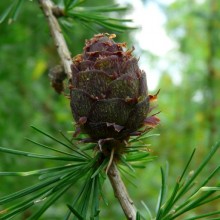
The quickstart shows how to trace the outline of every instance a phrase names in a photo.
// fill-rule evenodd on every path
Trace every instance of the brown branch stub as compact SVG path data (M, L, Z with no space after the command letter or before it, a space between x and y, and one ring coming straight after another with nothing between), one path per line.
M119 172L115 163L113 161L108 171L108 176L114 191L116 197L120 203L121 206L128 220L135 220L136 218L136 209L133 203L133 202L129 196L126 188L122 180Z
M64 10L57 6L54 6L52 9L53 15L58 18L61 17L63 17L65 15Z
M55 15L54 14L54 10L56 7L51 0L38 0L39 3L48 21L49 26L51 31L52 37L53 38L59 55L66 74L69 79L72 77L71 65L72 63L71 56L65 40L62 33L60 26Z

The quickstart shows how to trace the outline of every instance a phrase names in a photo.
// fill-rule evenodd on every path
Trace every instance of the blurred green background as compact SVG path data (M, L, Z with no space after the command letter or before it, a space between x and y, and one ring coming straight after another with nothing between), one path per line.
M160 112L161 124L151 133L159 133L160 137L154 137L148 140L154 155L159 157L153 162L149 163L145 169L137 171L136 188L127 182L130 194L139 208L143 209L140 202L142 199L150 208L155 209L160 186L160 166L165 166L167 160L170 165L170 185L176 181L192 151L196 146L197 152L194 162L195 167L208 152L213 143L220 139L220 60L220 0L176 0L169 4L163 4L164 1L143 1L143 7L148 7L149 2L157 4L161 11L166 16L167 20L165 28L169 36L178 46L170 52L166 59L167 67L159 69L160 57L148 51L142 51L134 38L135 31L128 33L117 34L117 41L127 41L129 46L136 45L137 55L143 57L151 68L160 71L161 76L158 84L154 91L150 91L152 94L161 89L158 99L158 108ZM51 87L48 77L48 70L60 62L52 40L49 34L48 26L42 13L35 1L27 1L24 5L17 21L9 25L5 22L0 25L0 146L4 147L41 153L45 154L45 150L26 142L25 137L54 146L49 140L33 131L29 125L33 125L56 136L59 130L66 132L72 130L73 122L69 105L69 101L66 97L58 95ZM17 157L0 153L0 171L13 171L17 170L24 171L53 166L54 162ZM81 52L85 39L90 38L96 33L76 23L68 44L73 56ZM0 196L8 194L36 182L36 178L32 177L20 178L0 177ZM101 219L124 219L123 214L112 192L111 186L107 182L104 190L109 200L109 207L102 204ZM65 201L70 200L75 188L71 192L51 207L41 219L61 219L66 210ZM88 5L108 4L113 1L101 0L87 1ZM198 212L220 208L220 204L216 203L203 210L194 210ZM216 157L206 170L207 174L219 161ZM3 12L9 3L5 1L0 1L0 12ZM26 219L31 210L21 215L19 219ZM97 27L97 33L109 32L108 30ZM174 74L178 74L181 80L176 84ZM149 69L147 74L153 77Z

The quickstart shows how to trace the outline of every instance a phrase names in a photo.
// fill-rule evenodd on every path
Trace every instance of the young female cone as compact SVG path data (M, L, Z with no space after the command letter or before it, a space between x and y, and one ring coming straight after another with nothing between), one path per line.
M99 34L87 41L82 54L77 55L73 60L72 69L72 79L70 83L71 110L74 118L79 128L84 132L88 134L93 141L108 140L114 140L122 142L129 139L130 135L139 134L147 129L154 127L159 123L159 119L155 116L147 117L150 110L150 100L157 98L148 94L145 72L140 70L138 63L138 59L132 55L132 50L124 50L126 43L115 43L113 39L115 35ZM144 128L141 132L139 128Z

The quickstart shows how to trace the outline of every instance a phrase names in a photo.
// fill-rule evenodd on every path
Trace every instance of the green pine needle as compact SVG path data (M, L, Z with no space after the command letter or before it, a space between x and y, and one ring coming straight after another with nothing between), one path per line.
M84 218L78 213L76 209L73 209L75 208L70 205L68 203L67 206L70 210L72 214L73 213L79 220L84 220Z
M153 219L153 216L148 206L142 201L141 202L145 209L149 217L149 219Z
M32 220L39 219L40 215L41 217L43 213L55 202L72 186L73 185L68 185L68 186L63 188L59 191L57 192L45 202L43 206L38 210L37 211L37 212L30 217L29 220Z
M130 27L124 24L124 22L130 22L133 20L129 19L115 18L109 17L107 13L112 12L117 12L124 11L128 10L128 7L121 7L117 4L91 7L85 6L77 7L86 1L64 1L64 14L65 14L64 18L68 18L69 20L81 22L86 26L88 25L89 29L92 26L97 25L113 31L120 32L128 30L138 29L135 27Z
M162 203L163 203L165 194L166 186L167 182L166 184L166 178L164 170L161 168L161 173L162 181L161 188L158 201L158 205L156 206L158 206L157 210L159 210L156 218L159 219L161 218L159 217L163 214L163 210L161 209Z
M102 189L104 181L106 177L105 170L109 163L109 158L104 158L101 152L94 153L94 144L89 144L85 147L88 152L84 152L81 147L76 145L62 134L65 142L46 133L37 128L32 128L61 146L66 148L66 151L56 149L29 139L28 140L36 145L53 152L56 155L51 155L39 154L0 147L1 152L13 154L19 156L24 156L32 158L49 159L72 162L62 165L49 168L20 172L0 172L0 176L18 176L22 177L31 176L37 176L39 182L36 184L9 195L3 196L0 200L0 205L9 206L0 211L1 219L8 219L16 217L16 215L37 204L42 202L42 206L32 215L30 219L37 219L65 193L69 189L78 181L82 181L82 185L77 194L73 196L73 201L71 205L67 205L69 210L65 219L67 220L74 216L79 219L91 219L98 220L100 211L99 208L100 198L103 197ZM155 220L170 220L179 218L181 215L198 207L220 199L220 185L212 186L208 186L209 182L220 171L220 165L216 168L199 184L195 184L195 180L202 172L205 167L219 148L220 142L218 142L212 149L197 169L192 173L186 175L191 164L195 151L195 149L191 155L175 185L173 191L169 197L167 197L167 182L168 165L165 169L161 168L162 181L160 195L158 201L158 209ZM134 180L136 167L144 167L145 162L154 159L145 148L145 144L140 144L149 136L145 134L135 140L139 143L137 145L133 140L125 150L124 155L118 158L120 161L119 167L120 171L125 178L133 184L131 176ZM201 219L204 217L211 217L220 213L218 211L196 216L194 219ZM141 220L142 216L138 214L136 218ZM56 156L64 153L65 157ZM93 157L88 155L93 151ZM152 220L152 214L148 211L150 217Z
M58 150L54 148L47 146L38 142L32 140L28 138L25 139L32 143L34 143L34 144L47 149L57 152L63 154L70 156L73 156L73 154L65 152L65 151Z
M8 153L10 154L14 154L20 156L30 157L40 159L48 159L52 160L69 161L84 161L80 158L75 156L67 157L63 157L48 155L41 154L37 154L29 152L22 151L11 149L0 147L0 152Z
M8 19L8 23L10 23L16 20L21 10L21 7L24 2L24 0L14 0L8 7L0 16L0 23L4 22L7 18Z
M179 218L183 214L202 205L207 204L220 198L220 185L214 186L207 186L208 182L215 176L220 169L219 165L209 176L204 179L203 182L197 185L195 182L196 178L201 174L203 170L209 162L220 146L220 142L217 142L212 148L209 153L205 158L197 169L190 175L185 177L185 175L193 158L195 151L194 150L181 175L175 185L173 191L168 199L162 204L162 200L164 199L164 193L166 184L166 180L163 169L161 169L162 179L162 183L160 196L159 201L159 208L157 214L156 220L170 220ZM220 214L218 210L217 212L211 212L207 214L196 216L192 219L197 219L211 216L215 214ZM218 194L214 196L214 194Z
M34 126L32 126L30 127L42 134L46 136L56 142L62 145L70 150L73 150L72 147L69 146L63 142L49 134L39 129Z
M65 141L67 141L68 145L56 138L37 128L32 127L37 131L46 136L56 143L62 146L67 147L70 152L59 150L56 149L29 139L28 140L36 145L44 148L44 149L52 151L56 154L64 154L68 156L62 157L54 155L37 154L29 152L15 150L1 147L0 150L1 152L13 154L17 156L26 156L31 158L48 159L58 160L72 162L62 165L49 168L20 172L0 172L0 176L18 176L22 177L31 176L37 176L39 182L34 185L5 196L0 198L0 205L9 206L5 208L0 212L0 219L8 219L13 217L38 203L43 203L40 209L36 211L30 219L37 219L72 186L77 182L86 178L86 187L83 187L79 196L75 196L75 204L77 208L77 212L82 213L88 213L89 207L91 208L90 212L91 218L96 219L99 214L99 201L101 194L102 180L105 175L104 170L108 163L108 159L102 161L102 154L96 154L94 158L91 157L82 151L65 137ZM100 160L100 163L96 162Z
M204 219L206 217L211 217L209 216L220 214L220 211L216 211L214 212L209 212L209 213L196 216L193 216L195 217L185 219L185 220L189 220ZM220 218L214 218L217 220Z
M67 164L67 165L51 168L42 169L30 171L24 172L0 172L0 176L20 176L22 177L36 175L40 175L49 173L53 173L65 170L66 172L66 169L71 168L77 165L73 164Z

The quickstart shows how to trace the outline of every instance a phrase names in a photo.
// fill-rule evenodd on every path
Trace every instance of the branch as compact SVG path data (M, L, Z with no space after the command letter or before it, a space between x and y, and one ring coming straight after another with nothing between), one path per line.
M110 167L108 171L108 176L109 178L115 194L115 196L118 200L128 220L135 220L136 218L136 209L133 203L133 202L129 196L125 186L122 180L119 172L115 163L116 162L113 162Z
M69 79L72 77L71 72L71 66L72 62L71 60L71 56L64 38L59 24L57 20L57 17L62 16L62 11L58 9L56 5L55 7L53 3L51 0L38 0L39 3L48 21L49 26L51 31L52 37L54 40L59 55L66 74ZM136 218L136 209L132 201L129 196L125 186L120 176L120 174L114 162L112 162L112 163L108 170L108 175L115 194L115 195L119 201L122 208L128 220L135 220Z
M58 12L57 11L58 8L54 6L53 2L50 0L38 0L39 3L48 21L49 26L51 31L52 37L54 40L55 46L56 44L57 51L61 59L61 60L65 73L69 79L72 77L71 72L71 63L72 65L71 56L65 40L62 33L60 26L54 12Z

